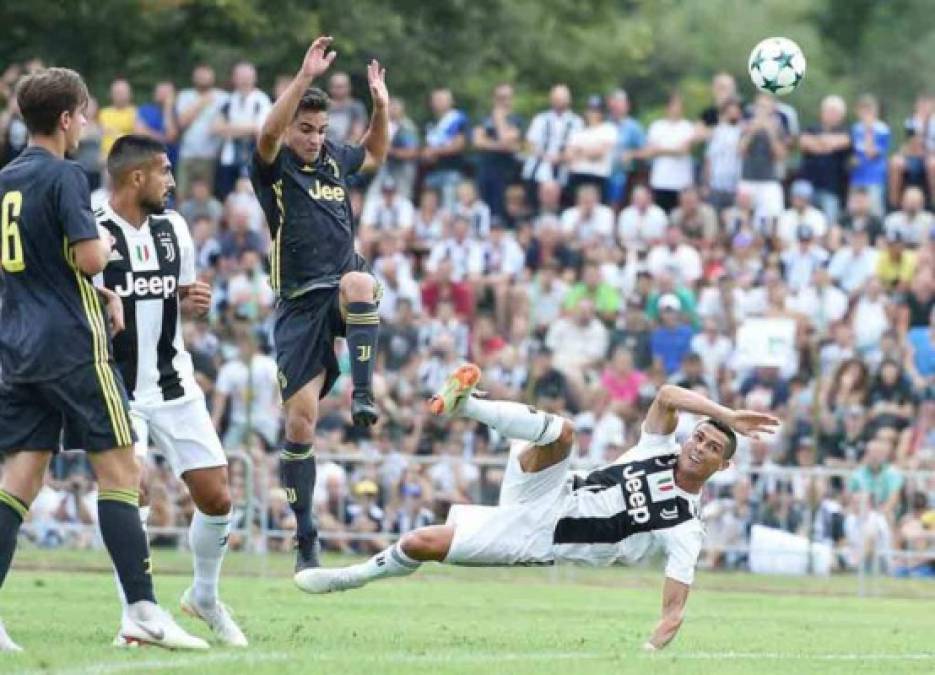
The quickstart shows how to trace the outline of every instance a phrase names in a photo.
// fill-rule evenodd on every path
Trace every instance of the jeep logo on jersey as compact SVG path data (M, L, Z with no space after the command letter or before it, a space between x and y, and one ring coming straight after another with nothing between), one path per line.
M316 179L313 185L309 190L309 194L313 199L327 201L344 201L346 194L344 188L322 184L320 180Z
M167 299L175 296L177 288L177 281L175 277L170 275L165 275L138 273L137 276L128 271L125 276L124 283L116 285L113 290L120 296L125 297L135 296L140 299Z
M622 484L626 505L629 512L635 523L644 524L648 522L650 517L649 509L646 502L646 497L642 490L643 482L645 471L641 469L637 470L631 465L627 465L623 471L624 480Z

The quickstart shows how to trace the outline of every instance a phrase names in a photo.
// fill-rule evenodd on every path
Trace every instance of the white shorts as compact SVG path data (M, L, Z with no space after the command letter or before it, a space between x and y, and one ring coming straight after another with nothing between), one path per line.
M784 196L782 186L779 181L751 181L741 180L739 187L750 192L753 196L754 214L755 219L761 222L778 218L784 210Z
M135 446L136 457L145 458L152 443L165 457L176 477L180 478L186 471L227 465L227 458L202 397L150 406L131 403L130 417L138 440Z
M499 506L453 505L446 523L455 527L454 537L445 562L460 565L523 565L550 564L554 562L553 547L554 530L566 497L571 493L569 466L570 457L544 470L534 473L525 473L519 465L518 455L530 444L526 441L513 441L501 488Z

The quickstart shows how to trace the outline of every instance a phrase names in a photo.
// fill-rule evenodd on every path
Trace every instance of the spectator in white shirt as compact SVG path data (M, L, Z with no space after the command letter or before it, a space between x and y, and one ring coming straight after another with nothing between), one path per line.
M681 95L674 91L670 96L666 111L666 117L655 121L649 127L646 146L641 154L652 161L649 182L654 194L654 201L668 213L677 205L679 191L693 183L693 169L691 151L695 138L695 126L684 117Z
M256 87L257 73L253 64L243 61L234 66L232 72L232 82L234 89L220 109L213 126L213 132L223 140L216 182L216 193L222 196L230 192L238 178L248 176L254 152L256 138L272 106L271 102L267 94Z
M689 286L694 284L703 275L701 256L695 248L683 243L681 230L675 226L668 226L664 241L651 249L646 262L649 272L655 277L666 274L671 276L683 285Z
M421 312L421 294L419 285L412 276L407 267L402 269L397 259L393 256L386 256L378 259L373 265L374 275L381 285L383 292L378 308L378 312L384 321L393 321L396 317L396 308L401 300L406 300L415 311Z
M387 174L382 180L380 187L380 193L376 196L367 200L364 206L360 221L360 228L358 234L363 255L369 259L372 255L372 248L382 232L391 231L408 235L413 226L415 210L411 201L399 193L396 179Z
M614 216L613 211L610 207L600 203L600 194L598 189L595 185L583 184L578 189L576 196L576 205L563 211L561 219L563 233L570 247L576 250L591 248L595 246L614 246Z
M470 222L462 217L455 217L452 222L451 229L451 237L441 241L433 246L426 264L427 270L433 273L437 271L439 263L443 260L449 260L452 265L452 281L459 282L468 279L476 279L483 271L483 250L479 242L470 237Z
M874 275L868 279L865 289L857 301L853 315L852 326L855 336L856 347L864 357L873 359L878 351L882 337L891 327L889 318L887 314L887 308L890 303L883 291L882 283Z
M512 233L506 230L503 221L495 216L488 239L482 243L484 264L483 273L477 283L477 293L488 291L493 295L497 325L501 331L506 331L509 321L513 284L520 276L525 266L525 254Z
M546 335L545 344L553 354L553 365L580 391L588 377L596 374L596 369L603 361L606 355L609 337L608 330L596 316L593 302L589 299L582 299L570 317L561 317L550 326Z
M828 224L825 214L811 204L814 191L810 182L803 180L795 180L791 189L791 207L783 212L780 216L777 227L777 236L784 250L796 244L798 228L803 225L808 226L816 239L823 239L828 232Z
M640 185L633 189L630 205L621 211L617 220L617 236L619 244L625 248L635 247L641 250L645 250L658 243L663 239L668 222L665 212L652 201L652 194L647 187Z
M192 77L193 87L180 92L176 101L176 111L180 133L179 162L177 184L177 192L180 200L188 196L192 182L197 179L202 179L210 186L214 186L216 165L221 139L213 132L213 123L228 97L228 93L215 87L215 73L212 67L204 63L195 67Z
M798 244L784 251L781 256L784 269L785 280L792 292L797 292L806 286L811 280L815 269L825 264L829 257L827 250L817 244L812 229L807 225L801 225L797 231Z
M550 90L550 109L537 114L532 120L526 134L527 148L527 159L523 166L522 177L531 187L530 195L537 194L536 185L548 181L557 181L563 184L567 181L567 168L564 153L572 134L583 127L583 119L571 110L572 99L570 89L565 84L557 84Z
M594 94L588 100L585 116L585 127L576 131L571 135L565 152L568 163L569 175L568 192L574 195L580 185L589 184L597 186L602 201L606 202L608 195L608 182L613 166L614 153L618 139L618 132L616 124L605 120L603 98Z
M708 382L715 383L720 381L721 370L728 362L733 352L733 345L731 340L721 332L726 327L713 317L708 317L703 322L703 330L692 338L690 345L690 350L701 358L705 378Z
M831 277L837 285L850 295L858 293L867 281L875 277L876 268L879 252L869 245L869 234L866 229L861 228L852 230L848 234L848 244L839 248L832 257L829 264L829 272Z
M819 336L825 335L831 325L843 319L848 309L849 302L847 294L833 284L826 265L820 264L814 268L812 276L812 283L800 288L796 296L792 299L790 308L802 314L817 330Z
M568 286L559 274L560 270L557 262L551 260L544 263L527 286L526 295L530 310L530 321L535 331L544 331L560 317L565 296L568 290Z
M924 193L919 187L909 186L903 193L900 210L889 214L884 221L884 230L887 235L893 232L899 232L903 240L912 245L919 245L928 241L930 231L935 223L935 218L932 213L924 209L925 199Z

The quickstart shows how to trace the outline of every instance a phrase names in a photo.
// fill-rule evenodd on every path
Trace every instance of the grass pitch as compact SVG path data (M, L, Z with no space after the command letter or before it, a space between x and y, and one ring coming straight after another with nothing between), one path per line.
M382 582L345 594L314 597L300 593L291 585L291 560L285 556L230 555L221 591L252 643L248 650L215 648L205 653L174 653L152 648L120 650L109 647L118 625L118 605L103 553L22 550L0 595L0 613L12 635L27 651L20 655L0 655L0 673L183 673L241 675L312 673L351 675L482 673L486 675L645 673L854 673L935 672L935 583L886 580L869 590L904 597L858 598L854 579L802 580L700 573L681 634L668 650L651 656L639 649L659 616L661 572L642 569L454 569L429 564L413 578ZM155 551L157 596L178 618L177 599L189 581L187 554ZM180 621L195 633L208 637L205 626L183 616Z

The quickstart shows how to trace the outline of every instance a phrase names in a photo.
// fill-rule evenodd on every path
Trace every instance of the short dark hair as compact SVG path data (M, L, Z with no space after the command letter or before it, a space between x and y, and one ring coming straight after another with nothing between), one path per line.
M80 74L68 68L54 67L38 71L22 79L18 85L16 95L19 108L28 130L31 134L50 135L55 132L61 114L65 112L73 113L87 104L89 97L87 87Z
M296 110L296 115L302 112L327 112L330 102L330 98L325 91L317 87L311 87L306 90L301 99Z
M137 134L130 134L118 138L114 143L107 158L107 169L110 176L115 182L119 182L120 177L129 170L136 168L149 161L158 154L166 153L166 148L162 143L148 136Z
M718 419L709 417L703 420L698 424L709 424L722 433L727 437L728 443L724 455L724 459L731 459L736 452L737 444L737 436L733 429L726 423Z

